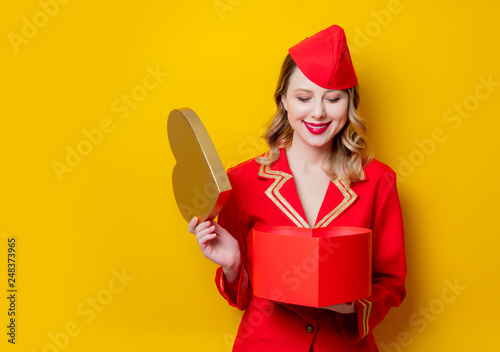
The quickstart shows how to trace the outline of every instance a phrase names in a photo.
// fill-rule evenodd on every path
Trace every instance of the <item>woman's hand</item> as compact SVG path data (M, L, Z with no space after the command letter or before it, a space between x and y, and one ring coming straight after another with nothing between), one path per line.
M189 224L188 231L196 235L197 241L204 256L217 264L222 266L227 279L229 282L238 275L241 261L238 242L223 228L214 221L205 221L198 225L198 218L194 217Z
M344 314L348 314L356 312L356 308L353 301L349 303L344 303L333 305L321 307L320 308L329 310Z

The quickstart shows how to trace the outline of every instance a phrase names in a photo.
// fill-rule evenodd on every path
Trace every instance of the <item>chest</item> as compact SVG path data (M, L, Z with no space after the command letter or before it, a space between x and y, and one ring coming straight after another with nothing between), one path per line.
M329 185L331 181L330 178L323 174L297 174L292 178L302 207L308 223L310 227L314 227L321 207L324 201Z
M310 227L341 226L351 226L370 227L375 191L371 183L365 182L355 185L355 190L337 180L331 180L326 175L322 178L302 176L297 171L292 175L290 171L271 170L262 166L258 177L244 181L239 188L244 191L235 193L238 197L237 201L241 208L241 214L249 229L255 226L287 226Z

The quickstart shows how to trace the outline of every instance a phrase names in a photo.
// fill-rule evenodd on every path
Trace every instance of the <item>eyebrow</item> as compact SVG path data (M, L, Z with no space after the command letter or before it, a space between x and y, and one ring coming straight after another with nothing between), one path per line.
M312 93L312 91L307 89L302 88L298 88L294 90L294 92L299 91L309 92ZM337 92L341 93L343 91L341 90L329 89L325 92L328 93L333 92Z

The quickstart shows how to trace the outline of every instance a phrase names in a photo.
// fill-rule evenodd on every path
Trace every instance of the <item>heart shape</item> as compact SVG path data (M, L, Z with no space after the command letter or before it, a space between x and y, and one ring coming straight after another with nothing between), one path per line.
M302 228L290 226L260 226L251 229L247 238L249 263L247 268L252 286L252 293L258 297L303 306L320 307L362 299L371 295L372 262L372 229L357 227L335 226L319 228Z
M173 109L168 116L167 130L170 146L176 161L172 175L172 181L175 199L182 216L188 222L195 216L199 218L199 223L214 219L223 207L231 192L231 186L222 163L212 142L202 122L195 112L189 108Z

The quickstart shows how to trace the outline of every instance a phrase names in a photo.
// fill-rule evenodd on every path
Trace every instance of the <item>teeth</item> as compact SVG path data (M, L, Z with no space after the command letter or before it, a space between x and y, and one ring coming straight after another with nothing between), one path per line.
M324 129L328 126L326 125L319 127L311 126L310 124L306 123L309 127L315 130L316 130Z

